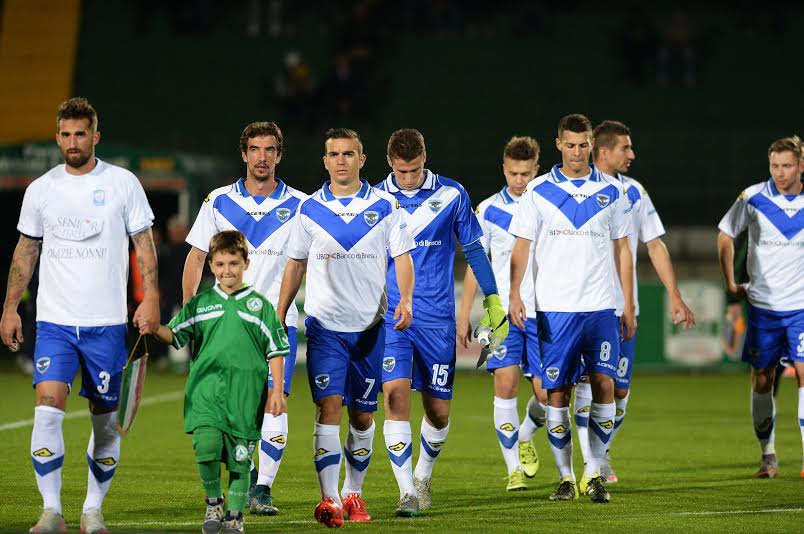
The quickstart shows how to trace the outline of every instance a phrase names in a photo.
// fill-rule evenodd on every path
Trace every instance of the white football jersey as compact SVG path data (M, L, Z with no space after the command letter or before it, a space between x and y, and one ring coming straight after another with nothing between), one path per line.
M267 197L256 197L249 194L242 178L235 183L212 191L204 201L185 242L207 253L211 238L220 231L237 230L244 234L248 243L250 264L244 275L244 281L266 297L275 307L278 302L280 285L287 259L286 251L291 232L291 221L295 216L300 202L308 196L279 180L275 191ZM298 312L294 302L288 309L286 320L287 326L296 326L298 319Z
M67 173L64 164L55 167L29 185L25 193L17 229L25 236L42 240L37 301L37 320L64 325L86 327L125 324L127 320L127 289L129 262L129 237L152 226L154 216L139 180L128 170L106 163L98 159L95 168L87 174L76 176Z
M804 310L804 231L804 193L797 195L783 195L778 192L772 179L753 185L744 190L720 222L717 228L733 238L748 228L749 245L747 263L749 282L747 293L748 300L753 306L774 311Z
M511 254L517 237L509 231L512 220L521 197L513 197L505 186L501 191L481 202L477 210L478 217L483 233L481 242L485 252L489 254L503 308L507 310L509 306L510 278L510 268ZM533 271L532 266L532 257L534 245L531 243L531 254L528 260L527 269L520 287L521 297L526 307L527 317L536 318Z
M590 174L581 179L568 179L560 172L561 165L555 165L550 173L541 176L530 183L518 206L509 230L514 235L535 242L533 257L536 309L543 312L583 312L615 309L618 280L614 265L612 240L624 238L631 234L630 205L621 182L604 176L591 164Z
M396 199L388 193L371 187L365 180L361 180L361 189L352 197L334 197L329 188L329 181L316 193L301 203L298 215L293 223L293 231L287 252L290 258L307 260L305 311L308 316L314 317L328 330L343 332L357 332L364 331L381 320L387 309L386 274L389 255L393 258L413 249L415 245L402 218Z

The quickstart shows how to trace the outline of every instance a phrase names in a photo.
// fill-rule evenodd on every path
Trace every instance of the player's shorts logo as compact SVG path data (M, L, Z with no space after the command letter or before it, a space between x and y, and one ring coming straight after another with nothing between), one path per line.
M406 444L405 442L397 442L399 443L389 446L388 448L393 451L396 452L402 451L405 448Z
M249 458L249 453L247 448L243 444L238 444L234 450L234 457L237 462L243 462Z
M365 448L359 448L359 449L351 451L352 455L355 456L365 456L371 453L369 450Z
M559 375L559 369L556 367L550 367L546 369L545 374L548 378L549 380L553 381L557 379Z
M368 210L363 213L364 220L368 226L373 227L379 220L379 212L371 210Z
M286 222L290 217L291 214L291 210L287 208L278 208L275 213L278 220L282 223Z
M263 302L257 297L253 297L247 300L246 305L247 309L253 312L257 312L261 310L263 306Z
M559 434L566 433L568 430L566 426L560 424L548 430L550 433Z
M494 357L500 360L504 359L507 353L507 347L504 345L502 345L492 353Z
M49 449L45 448L40 448L32 453L33 456L40 457L49 457L53 456L53 454Z
M314 380L317 387L322 390L325 390L328 386L330 382L330 378L329 374L320 374L315 376Z
M94 459L95 462L103 465L110 466L114 465L116 464L116 460L112 457L106 457L102 458L98 458Z
M433 213L438 213L443 206L443 201L438 199L432 199L428 201L428 206Z
M42 373L46 372L50 365L51 361L51 357L42 357L36 360L36 368L37 372Z
M501 430L509 432L514 430L514 426L510 423L504 423L498 428Z
M610 198L608 195L604 194L597 194L596 196L596 200L599 207L602 208L606 207L610 202Z
M105 191L101 189L93 190L93 204L96 206L101 206L105 205Z
M272 437L274 438L269 439L269 441L275 443L282 444L286 443L286 439L283 435L280 435L276 436Z
M395 357L390 356L388 357L384 357L383 362L383 369L387 372L391 372L394 370L395 366Z

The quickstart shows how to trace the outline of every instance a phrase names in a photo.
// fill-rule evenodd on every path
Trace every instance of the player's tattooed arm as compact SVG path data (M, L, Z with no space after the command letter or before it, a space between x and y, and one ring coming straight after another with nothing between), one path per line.
M142 278L142 285L144 293L143 301L138 307L134 315L133 322L135 326L139 327L141 333L148 334L155 332L160 324L159 296L158 291L158 273L156 253L151 227L131 236L137 258L139 268Z
M3 342L10 350L15 351L19 349L19 343L23 342L21 319L16 311L22 296L30 281L39 256L41 245L40 241L21 234L13 255L8 277L7 290L4 303L2 315L0 319L0 336Z

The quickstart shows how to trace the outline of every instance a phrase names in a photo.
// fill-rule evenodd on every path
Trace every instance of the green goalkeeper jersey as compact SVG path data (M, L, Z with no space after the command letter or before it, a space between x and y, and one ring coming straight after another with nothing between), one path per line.
M245 287L229 296L216 285L192 298L167 325L173 335L173 345L178 349L190 341L194 342L192 360L186 384L184 411L184 431L190 433L200 426L214 427L233 436L253 440L261 438L258 422L262 418L267 389L268 359L289 353L289 346L286 334L270 302L251 287Z

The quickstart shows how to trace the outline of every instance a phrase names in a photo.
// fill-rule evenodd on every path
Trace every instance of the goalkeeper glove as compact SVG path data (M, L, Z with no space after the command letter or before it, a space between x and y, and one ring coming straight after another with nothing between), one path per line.
M500 298L498 294L493 294L486 297L483 301L483 306L485 310L483 317L478 325L478 330L485 329L490 329L489 346L490 351L496 350L507 336L509 329L509 324L506 311L502 307Z

